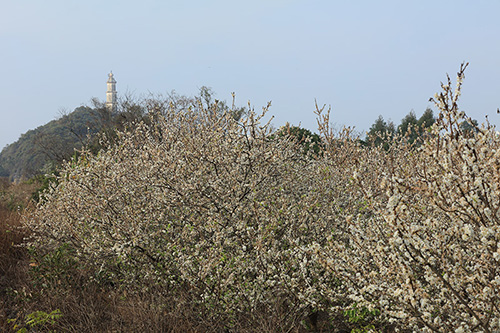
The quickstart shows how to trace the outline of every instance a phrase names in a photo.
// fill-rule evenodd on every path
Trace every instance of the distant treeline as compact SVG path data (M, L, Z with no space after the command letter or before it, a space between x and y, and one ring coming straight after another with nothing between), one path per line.
M397 127L393 121L385 121L382 115L377 118L370 128L363 143L366 145L382 146L387 150L393 141L405 141L410 144L419 146L423 141L424 137L430 133L430 128L437 121L431 108L427 108L422 115L418 118L413 110L408 113ZM464 134L469 135L473 132L477 132L478 124L477 120L466 118L459 125Z

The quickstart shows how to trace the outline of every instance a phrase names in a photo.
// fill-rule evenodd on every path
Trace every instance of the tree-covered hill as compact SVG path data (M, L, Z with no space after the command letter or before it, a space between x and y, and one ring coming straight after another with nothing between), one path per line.
M72 112L35 129L25 133L15 142L5 147L0 154L0 177L8 177L12 180L31 177L44 172L52 172L62 161L70 159L76 149L80 149L84 144L88 144L91 149L97 151L101 148L99 143L92 134L101 132L113 141L115 131L124 129L127 125L141 120L150 111L162 113L169 109L179 111L188 109L197 110L204 107L213 108L218 113L230 112L234 118L238 119L247 112L245 107L230 106L226 101L214 99L215 94L211 88L202 86L198 95L190 97L177 94L173 91L166 96L151 96L141 99L136 99L131 96L124 96L118 103L117 110L111 113L107 110L105 104L96 99L92 100L93 108L84 106L78 107Z
M72 112L37 128L29 131L21 135L17 141L5 147L0 154L0 176L15 179L19 179L25 177L29 178L41 172L45 168L50 168L52 164L60 162L71 157L75 149L80 148L85 141L89 131L99 131L100 115L96 110L83 106L77 108Z

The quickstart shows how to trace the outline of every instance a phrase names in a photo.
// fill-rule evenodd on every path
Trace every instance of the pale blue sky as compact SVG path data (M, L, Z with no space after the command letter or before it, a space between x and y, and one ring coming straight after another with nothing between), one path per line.
M219 99L231 100L231 92L236 92L237 104L246 106L248 99L257 111L272 100L271 114L275 116L274 124L277 128L287 122L315 130L314 101L332 106L332 119L336 126L351 125L361 132L366 131L380 114L397 124L412 109L419 115L430 105L429 97L433 96L448 73L454 78L461 62L469 60L461 105L465 111L482 122L487 113L492 123L500 124L496 110L500 105L500 1L430 0L411 1L257 0L250 1L200 0L143 1L2 0L0 14L0 125L0 148L15 141L23 133L57 117L60 109L70 110L89 103L92 97L105 98L107 74L113 69L119 93L130 92L135 94L164 93L174 90L181 94L194 95L202 85L212 87Z

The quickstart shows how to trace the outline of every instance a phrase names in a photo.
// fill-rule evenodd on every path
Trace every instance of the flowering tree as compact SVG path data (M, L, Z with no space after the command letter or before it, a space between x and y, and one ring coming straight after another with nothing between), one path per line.
M500 211L500 136L488 124L466 133L460 124L467 118L457 107L466 64L458 74L457 88L453 90L449 79L434 100L441 113L418 147L396 136L388 148L363 146L348 127L337 134L329 128L329 112L317 109L319 129L322 134L320 155L307 154L290 135L276 135L253 111L238 122L228 113L222 115L215 109L164 111L160 115L151 110L149 119L119 133L116 143L94 155L84 150L79 158L66 164L56 185L46 192L38 207L24 222L35 232L31 244L41 253L52 251L62 245L72 247L78 261L102 280L117 283L133 292L155 291L162 293L181 308L194 307L201 325L215 329L247 329L272 313L277 319L272 329L287 330L297 326L304 317L318 311L333 313L351 308L346 314L355 316L359 307L379 316L378 326L409 328L416 331L496 331L500 329L499 295L500 291Z
M500 138L495 129L488 125L483 126L473 135L464 132L460 125L466 118L465 113L459 111L458 102L466 65L462 65L457 77L457 88L452 90L450 79L442 86L443 92L435 96L434 101L441 112L425 141L419 149L406 145L392 145L387 154L375 148L363 153L361 160L353 153L355 166L351 168L353 189L350 194L359 193L366 206L361 207L351 203L346 218L349 224L348 233L352 251L346 254L350 261L339 260L338 253L343 250L335 244L328 250L323 252L325 265L338 272L353 284L351 298L383 309L387 315L409 327L420 330L451 332L478 331L491 332L500 329L499 289L500 285L500 260L499 189L500 179L499 158Z
M338 280L310 257L308 249L326 243L333 223L325 221L314 201L318 194L314 187L315 178L309 175L315 172L314 160L303 154L302 150L290 137L270 138L269 125L260 124L261 117L252 113L239 123L229 113L222 116L210 109L199 112L186 111L152 115L151 121L138 123L128 131L119 133L119 142L94 156L84 150L79 159L66 164L56 187L47 192L44 201L27 221L37 236L32 245L48 252L62 244L71 244L81 261L94 268L100 275L116 281L122 280L129 289L141 290L161 286L166 293L178 295L178 301L200 304L207 312L206 321L231 326L238 314L252 315L258 310L272 311L280 303L284 309L283 327L297 324L311 308L320 309L334 296L339 298L332 288Z

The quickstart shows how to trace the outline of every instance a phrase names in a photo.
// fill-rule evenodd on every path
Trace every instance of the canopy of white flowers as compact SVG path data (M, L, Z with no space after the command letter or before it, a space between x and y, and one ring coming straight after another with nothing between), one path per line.
M409 145L395 139L388 149L362 146L347 130L334 134L329 127L329 114L317 109L323 145L319 155L304 154L291 137L274 137L268 124L261 123L262 117L251 112L241 121L206 110L174 112L151 116L151 121L138 123L121 133L117 142L95 155L84 150L78 159L67 163L55 186L46 193L41 204L25 221L35 234L30 244L44 252L68 243L75 249L79 260L110 280L120 281L131 290L145 290L154 286L208 310L212 317L229 322L238 313L254 313L263 308L271 312L278 302L286 307L281 329L292 326L311 310L335 311L355 302L379 310L387 322L421 331L500 331L500 191L500 138L495 129L486 124L467 134L458 126L467 116L459 111L458 104L465 66L459 71L456 89L448 81L434 99L440 116L420 146Z

